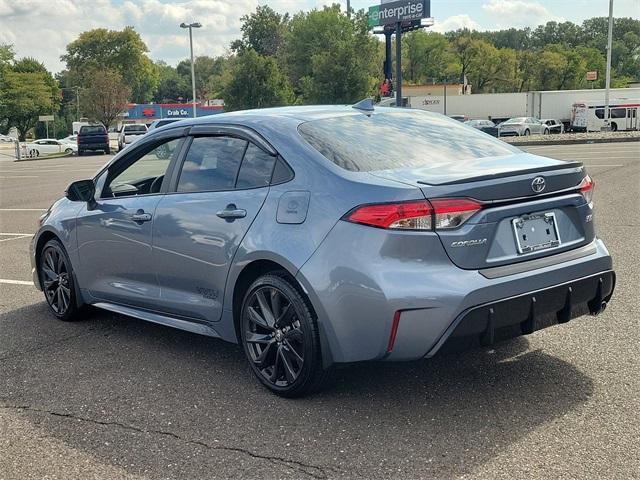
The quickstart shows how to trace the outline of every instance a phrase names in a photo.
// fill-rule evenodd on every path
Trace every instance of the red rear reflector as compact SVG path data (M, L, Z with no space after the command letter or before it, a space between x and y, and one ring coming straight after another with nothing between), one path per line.
M365 205L357 208L347 215L345 219L351 222L387 229L420 230L431 230L432 226L431 218L432 210L431 205L425 199L420 201L414 201L398 203L370 205Z
M389 341L387 349L387 353L391 353L393 349L396 337L400 319L401 313L400 311L396 311L394 315L393 321L390 334Z

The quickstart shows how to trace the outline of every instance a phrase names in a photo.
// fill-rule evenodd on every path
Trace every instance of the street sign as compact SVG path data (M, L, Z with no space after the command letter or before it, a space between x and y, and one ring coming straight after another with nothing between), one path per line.
M54 121L54 116L52 115L42 115L38 117L39 121L43 122Z
M588 71L586 74L586 80L589 81L594 81L598 80L598 71Z
M417 20L430 17L430 0L402 0L371 6L368 15L368 23L370 28L383 25L395 24L399 22L403 22Z

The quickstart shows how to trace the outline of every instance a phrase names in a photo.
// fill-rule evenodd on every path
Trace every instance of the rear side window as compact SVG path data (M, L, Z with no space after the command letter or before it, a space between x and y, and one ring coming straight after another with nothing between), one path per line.
M79 133L82 134L105 134L106 132L105 128L101 126L82 126L80 129Z
M236 185L237 189L247 189L267 186L270 183L276 157L270 155L265 152L253 144L249 144L246 151L238 177Z
M622 108L616 108L611 110L611 118L625 118L626 116L626 109Z
M248 142L237 138L225 137L195 137L192 142L182 167L177 188L177 192L198 192L230 190L234 189L237 175Z
M437 168L439 164L450 166L452 162L460 164L460 169L471 165L473 159L511 155L521 151L478 130L468 128L456 121L440 115L421 111L400 111L391 113L380 113L369 116L359 114L314 120L300 125L299 132L306 141L326 158L344 169L351 171L375 171L393 169L426 167Z

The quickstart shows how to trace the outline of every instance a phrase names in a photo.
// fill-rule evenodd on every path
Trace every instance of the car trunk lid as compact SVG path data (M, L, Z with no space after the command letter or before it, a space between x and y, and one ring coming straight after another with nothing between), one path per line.
M371 174L419 187L426 199L449 198L471 198L480 202L483 207L459 228L436 230L444 247L454 264L464 269L480 269L525 261L558 253L585 245L595 239L591 207L578 190L585 173L581 163L567 162L523 153L506 157L478 159L468 162L441 164L438 169L426 168L379 171Z

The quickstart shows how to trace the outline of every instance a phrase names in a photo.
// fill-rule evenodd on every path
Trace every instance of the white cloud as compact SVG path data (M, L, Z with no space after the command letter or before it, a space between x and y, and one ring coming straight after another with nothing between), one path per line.
M66 45L75 39L81 32L96 28L120 29L131 25L138 31L150 50L149 55L154 59L162 59L171 64L175 64L188 56L188 33L179 27L180 22L199 21L204 27L194 31L194 54L199 55L209 55L213 56L225 54L231 42L240 36L240 17L255 10L256 6L265 1L253 0L190 0L167 3L156 0L0 0L0 43L13 43L18 56L32 56L43 62L53 72L61 71L65 66L58 58L65 53ZM313 6L316 2L285 0L275 0L268 4L277 11L295 11L293 4L297 4L297 10Z
M491 22L494 28L526 27L526 26L533 27L551 21L564 21L564 18L552 14L548 9L536 1L516 0L490 0L489 2L482 5L482 9L489 14L492 15Z
M468 15L466 14L457 15L451 16L442 21L435 20L434 26L431 30L442 33L454 30L465 28L472 30L482 30L481 26Z

